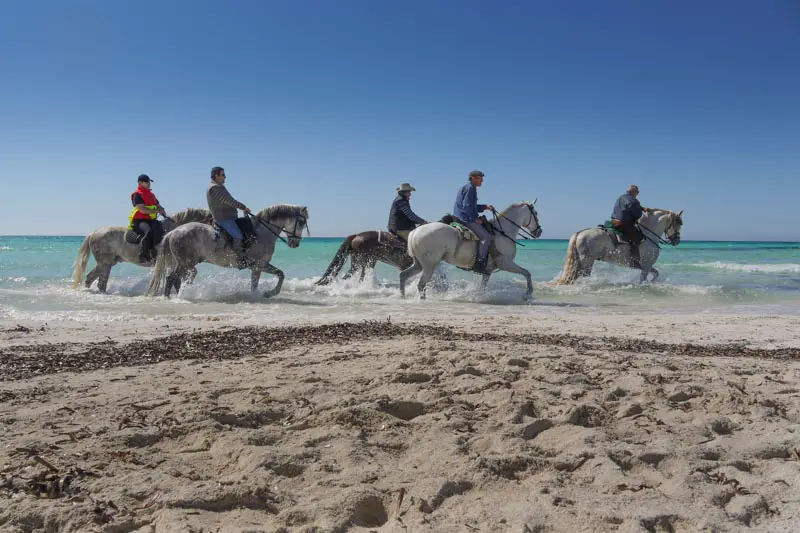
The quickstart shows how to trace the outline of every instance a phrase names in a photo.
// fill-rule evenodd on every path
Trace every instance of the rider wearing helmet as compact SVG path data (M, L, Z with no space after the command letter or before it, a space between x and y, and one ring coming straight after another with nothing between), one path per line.
M638 220L644 212L649 212L649 209L643 208L637 198L639 193L639 189L637 185L630 185L625 194L621 195L615 203L611 217L611 222L614 227L621 232L631 247L632 260L635 266L639 266L640 255L639 254L639 244L643 238L641 231L637 227Z
M407 241L409 233L418 226L427 222L417 215L411 210L410 203L411 193L417 190L408 183L403 183L397 189L397 195L391 205L388 223L388 230L402 240Z
M491 242L491 235L483 226L484 219L479 217L479 213L487 210L494 211L493 205L477 204L477 188L483 184L484 173L479 170L474 170L468 174L468 182L458 192L452 214L459 219L474 232L479 239L479 246L474 271L481 273L486 273L486 266L488 253Z
M242 210L246 216L251 213L250 209L232 197L225 186L226 176L223 167L214 167L211 171L211 181L207 190L207 200L209 209L216 224L224 229L233 239L233 247L239 261L239 265L242 269L247 262L243 240L243 235L236 222L237 216L237 210Z
M141 242L140 262L148 263L154 259L155 248L161 241L164 235L164 231L161 222L157 220L158 214L166 217L166 213L151 190L152 180L145 174L140 174L138 178L138 187L131 195L133 208L129 218L129 224L128 229L143 235Z

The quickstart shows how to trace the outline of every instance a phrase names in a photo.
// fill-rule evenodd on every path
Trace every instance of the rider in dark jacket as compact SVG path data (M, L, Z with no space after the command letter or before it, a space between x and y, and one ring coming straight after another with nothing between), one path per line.
M632 185L628 187L626 194L620 196L615 203L611 217L611 222L614 227L620 231L631 246L632 259L637 266L639 262L639 244L643 238L641 231L637 228L637 224L644 212L648 212L647 208L643 208L637 198L639 193L638 186Z
M403 183L397 189L398 194L395 198L391 206L388 223L388 231L407 242L408 234L419 225L427 223L425 220L418 216L411 210L410 203L411 193L417 190L408 183Z

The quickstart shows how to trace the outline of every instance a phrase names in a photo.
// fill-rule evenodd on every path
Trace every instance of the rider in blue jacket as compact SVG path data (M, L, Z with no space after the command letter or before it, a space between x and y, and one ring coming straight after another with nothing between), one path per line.
M493 211L494 207L490 205L478 204L477 195L477 188L483 184L484 173L478 169L469 173L469 181L458 192L452 214L459 219L473 231L479 239L479 246L474 271L481 273L486 273L486 266L488 253L491 241L491 235L483 226L483 219L479 218L479 213L488 210Z

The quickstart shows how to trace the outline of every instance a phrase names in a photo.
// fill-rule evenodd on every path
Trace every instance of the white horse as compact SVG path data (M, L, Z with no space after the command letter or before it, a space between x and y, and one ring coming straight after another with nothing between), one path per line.
M605 229L597 227L583 230L575 233L570 237L566 259L561 277L554 284L571 284L579 278L591 275L595 260L600 260L631 268L635 268L629 244L620 242ZM645 238L639 245L640 256L639 261L641 268L640 283L646 282L649 274L653 274L652 282L658 278L659 272L653 267L660 254L660 244L670 244L676 247L680 242L680 233L683 223L682 216L683 210L677 213L662 209L650 209L639 219L638 224ZM661 236L666 235L666 242Z
M410 277L422 271L418 286L420 297L425 299L425 288L432 276L437 265L442 261L470 271L475 263L479 242L475 240L463 240L458 229L441 222L434 222L417 227L408 236L408 252L413 260L412 266L400 273L400 286L401 294L405 295L405 284ZM514 262L517 248L516 237L521 230L525 237L537 238L541 236L542 231L534 203L521 202L513 204L487 223L487 229L494 234L493 241L494 253L490 253L487 263L487 274L483 274L482 287L487 286L492 271L500 270L523 275L527 282L527 296L533 293L531 276L528 271Z
M164 295L169 297L173 287L179 292L181 283L196 265L203 262L208 262L221 267L236 268L239 262L231 243L211 226L202 224L186 224L164 236L147 293L153 297L164 284ZM253 217L253 226L257 240L247 248L245 254L248 259L251 272L251 291L256 292L262 271L279 277L276 287L264 293L264 298L276 295L280 292L284 279L284 272L270 264L275 248L275 243L282 232L286 232L289 248L297 248L301 243L303 230L307 229L308 211L306 207L287 205L276 205L262 210Z
M127 241L125 237L128 228L122 227L104 227L96 230L86 236L79 250L75 263L73 273L73 288L78 288L83 278L90 255L94 256L96 263L96 267L90 271L85 280L85 288L89 288L97 280L99 290L105 293L112 267L119 263L126 262L147 267L153 266L153 262L142 263L140 259L141 246ZM212 218L210 213L207 209L187 208L186 210L173 214L171 218L166 219L161 223L166 234L183 224L193 222L202 222L210 225ZM160 242L156 249L160 249Z

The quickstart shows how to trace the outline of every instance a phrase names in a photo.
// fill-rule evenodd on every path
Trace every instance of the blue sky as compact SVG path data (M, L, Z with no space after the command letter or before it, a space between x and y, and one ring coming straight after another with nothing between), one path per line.
M536 197L546 238L559 238L607 219L615 199L632 181L640 185L642 204L685 210L684 239L800 239L800 4L793 0L613 1L327 0L139 1L135 2L26 0L0 3L0 159L6 179L0 234L83 234L99 226L125 224L137 175L146 172L156 181L154 190L168 211L203 205L210 167L224 165L232 194L254 209L281 202L308 205L314 236L336 236L384 226L396 185L409 180L417 189L411 204L422 217L434 219L451 210L456 191L474 167L487 173L479 199L499 206Z

